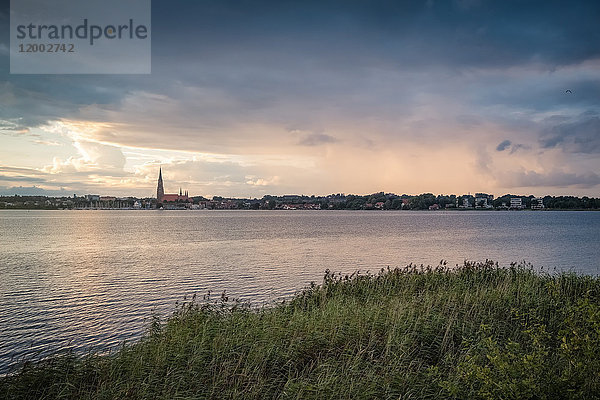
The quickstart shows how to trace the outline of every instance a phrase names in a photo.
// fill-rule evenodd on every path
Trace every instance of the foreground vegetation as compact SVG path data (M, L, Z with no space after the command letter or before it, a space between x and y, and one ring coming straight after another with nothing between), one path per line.
M167 322L162 324L155 320L144 339L109 356L61 356L41 363L24 365L19 373L0 379L0 397L13 399L28 398L105 399L264 398L399 398L403 399L440 398L526 399L531 398L598 398L600 393L600 278L570 274L541 274L524 267L499 268L491 262L479 264L467 263L460 269L410 267L383 271L375 275L338 276L327 272L323 284L305 289L290 301L258 310L225 299L182 304Z

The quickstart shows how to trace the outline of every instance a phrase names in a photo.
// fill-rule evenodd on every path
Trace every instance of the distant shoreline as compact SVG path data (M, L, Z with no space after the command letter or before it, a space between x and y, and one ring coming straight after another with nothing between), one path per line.
M143 208L139 209L133 208L0 208L0 211L11 210L22 211L24 210L33 211L163 211L167 212L174 211L188 211L192 212L213 211L232 211L234 212L247 211L251 212L262 211L270 212L275 211L296 212L300 211L309 212L351 211L352 212L360 211L377 213L378 212L419 212L428 213L461 212L541 212L564 211L600 211L600 209L571 209L567 208L525 209L478 209L452 208L440 210L412 209L403 210L399 209L329 209L211 209L207 208L203 209L169 209Z

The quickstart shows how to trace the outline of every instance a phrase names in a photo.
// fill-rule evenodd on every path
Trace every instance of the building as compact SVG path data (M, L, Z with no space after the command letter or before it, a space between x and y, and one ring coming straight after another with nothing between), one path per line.
M510 203L510 208L513 209L523 209L522 198L518 197L516 198L511 198Z
M162 177L162 167L160 167L159 170L159 175L157 189L157 204L162 203L163 198L164 194L163 180Z
M476 193L475 196L475 208L493 208L493 203L494 197L495 196L484 193Z
M545 208L544 204L543 199L542 197L534 197L531 202L531 209L536 210L544 209Z
M189 197L186 189L185 194L180 187L179 194L165 194L164 191L163 181L162 174L162 168L160 168L157 186L157 207L168 205L182 205L186 206L192 203L194 201Z
M179 193L180 194L163 194L160 203L179 202L189 202L193 201L189 198L187 190L183 193L181 187Z

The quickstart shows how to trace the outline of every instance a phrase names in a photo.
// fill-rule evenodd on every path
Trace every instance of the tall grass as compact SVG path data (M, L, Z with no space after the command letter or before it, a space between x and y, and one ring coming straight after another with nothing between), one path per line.
M344 276L327 272L322 285L313 285L286 302L257 310L226 299L183 303L165 324L154 321L144 339L109 356L57 357L42 363L28 364L16 373L0 380L1 398L130 399L184 399L188 398L297 399L368 399L477 398L488 399L599 398L600 392L600 278L570 274L541 274L525 267L500 268L491 262L467 263L459 269L410 267L382 271L377 274Z

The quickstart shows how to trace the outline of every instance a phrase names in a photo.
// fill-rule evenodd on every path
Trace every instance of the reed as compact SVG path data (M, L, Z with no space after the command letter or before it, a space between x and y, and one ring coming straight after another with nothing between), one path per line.
M143 339L107 356L58 356L42 362L26 364L17 372L0 380L0 397L10 399L206 399L229 398L252 399L363 399L481 398L486 399L598 398L600 391L600 278L569 273L540 273L527 266L500 267L490 261L482 263L466 263L460 268L409 266L404 268L382 270L375 274L342 275L326 272L323 283L306 288L288 301L258 309L226 298L195 300L182 303L166 322L154 319Z

